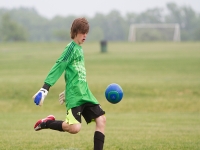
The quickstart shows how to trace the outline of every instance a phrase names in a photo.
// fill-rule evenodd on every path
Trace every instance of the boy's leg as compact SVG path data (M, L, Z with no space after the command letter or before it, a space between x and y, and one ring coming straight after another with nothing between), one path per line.
M57 120L48 120L44 122L42 122L34 129L37 131L41 130L42 129L50 129L64 132L68 132L72 134L75 134L79 132L81 127L81 126L80 122L79 124L73 124L69 125L69 124L63 121Z
M106 118L105 115L103 115L95 119L96 125L96 129L94 135L94 150L103 150L104 141L105 137L104 133L105 131Z
M75 134L79 132L81 128L81 124L80 123L74 124L69 125L68 123L64 122L62 124L62 128L63 130L72 134Z
M54 130L63 131L62 126L63 121L59 121L54 119L56 118L52 115L47 116L46 118L38 120L35 125L34 127L35 131L38 131L42 129L47 129L49 128Z
M89 123L93 120L95 120L96 124L96 127L94 135L94 150L102 150L103 148L104 143L105 135L104 136L106 122L105 111L103 111L100 105L96 105L88 103L89 104L86 104L84 109L82 113L82 114L85 119L87 123Z
M72 134L75 134L79 132L81 128L81 115L78 113L81 108L81 105L80 107L74 108L67 111L66 120L64 121L55 120L55 117L52 115L50 115L43 119L38 120L33 128L37 131L41 130L42 129L49 129L47 128L54 130L60 131L64 131L68 132Z

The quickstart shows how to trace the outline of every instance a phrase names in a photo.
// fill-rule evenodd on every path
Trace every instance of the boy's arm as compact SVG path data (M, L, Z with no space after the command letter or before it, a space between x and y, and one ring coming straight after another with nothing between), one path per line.
M43 86L33 97L35 104L40 106L43 105L44 100L47 95L49 90L51 86L53 86L62 74L64 71L66 67L66 66L67 65L62 62L58 63L56 63L52 68L46 78Z
M67 66L67 63L62 61L57 61L51 69L48 74L44 82L45 84L50 86L50 87L43 85L48 88L49 88L54 85L63 73L65 70Z
M56 62L49 72L44 82L44 85L43 86L33 97L35 104L41 106L43 104L45 97L46 97L51 86L53 86L60 77L66 68L70 60L70 55L66 55L69 53L67 53L67 49L65 49L65 50L60 57Z
M44 82L49 85L52 86L53 86L60 77L65 70L67 66L71 61L73 53L72 50L73 52L73 48L70 48L66 47L64 51L54 65L49 72Z

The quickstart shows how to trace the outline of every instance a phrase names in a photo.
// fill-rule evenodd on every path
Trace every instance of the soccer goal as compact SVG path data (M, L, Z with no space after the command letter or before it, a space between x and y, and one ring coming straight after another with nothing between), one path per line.
M140 39L142 38L140 37L146 38L147 41L149 36L149 39L154 38L154 41L155 39L160 37L161 40L165 40L166 38L161 39L163 38L161 37L166 37L168 34L168 40L174 41L177 42L181 41L180 34L180 28L179 24L132 24L131 26L130 24L129 35L128 40L132 42L134 42Z

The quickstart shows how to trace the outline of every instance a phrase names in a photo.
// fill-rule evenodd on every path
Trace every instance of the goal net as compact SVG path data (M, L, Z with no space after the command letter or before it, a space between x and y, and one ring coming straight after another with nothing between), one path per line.
M180 36L180 28L179 24L132 24L131 26L130 24L129 35L128 40L133 42L138 41L173 41L177 42L181 41Z

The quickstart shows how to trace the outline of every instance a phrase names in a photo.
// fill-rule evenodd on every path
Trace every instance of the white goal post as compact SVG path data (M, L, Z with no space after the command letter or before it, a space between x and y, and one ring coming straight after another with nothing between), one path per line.
M173 41L177 42L181 41L180 34L180 28L179 24L132 24L131 26L130 24L129 35L128 40L134 42L137 40L136 35L137 34L136 29L139 28L145 28L143 29L152 28L156 29L161 28L173 28L171 29L175 28L174 29Z

